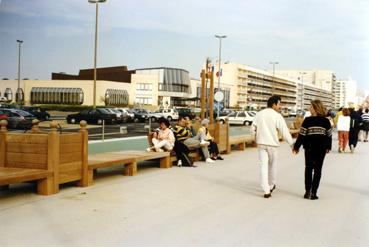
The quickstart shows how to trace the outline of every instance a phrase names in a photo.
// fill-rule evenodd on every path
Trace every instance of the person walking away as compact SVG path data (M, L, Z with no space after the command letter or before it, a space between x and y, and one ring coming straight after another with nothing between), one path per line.
M207 119L205 119L201 121L201 126L198 131L204 139L200 141L206 141L210 143L209 145L209 149L210 155L212 160L223 160L223 159L220 155L217 143L215 142L213 137L211 136L209 130L208 131L209 124L209 120Z
M302 124L298 137L294 145L293 152L294 154L298 154L301 144L305 150L305 191L304 198L314 200L318 199L317 193L321 177L321 173L324 159L326 154L330 152L332 145L332 127L330 121L326 117L325 110L320 100L313 100L310 107L311 117L306 118Z
M369 109L367 109L369 108L365 109L365 113L361 115L361 118L363 122L362 121L362 126L361 128L363 132L363 140L364 142L368 142L369 123Z
M333 120L334 120L334 125L337 126L338 118L342 115L342 111L343 107L340 107Z
M277 148L280 146L279 139L279 132L292 148L293 140L286 123L280 112L281 104L281 97L274 95L269 98L267 102L267 108L259 111L256 115L252 125L252 130L256 132L256 141L258 148L258 156L260 168L260 180L261 186L264 192L264 198L269 198L276 187L277 152Z
M339 153L340 153L344 152L346 147L348 143L349 132L350 128L350 120L349 111L347 108L343 108L342 111L342 115L341 115L338 117L337 126L339 142L339 150L338 148Z
M159 127L157 131L152 134L152 138L151 141L153 145L152 147L147 148L147 151L151 151L154 150L157 152L170 151L174 148L175 139L174 135L172 131L169 127L170 127L170 123L167 119L162 117L158 119Z
M351 153L354 153L354 151L357 145L359 132L360 130L360 126L362 121L360 116L357 111L356 112L354 108L349 108L350 116L350 121L349 140L349 146Z

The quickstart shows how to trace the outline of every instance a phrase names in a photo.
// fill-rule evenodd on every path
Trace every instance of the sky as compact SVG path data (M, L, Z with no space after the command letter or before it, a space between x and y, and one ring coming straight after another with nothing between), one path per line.
M338 79L346 79L350 77L358 83L358 89L369 90L369 0L193 0L108 0L99 5L98 67L120 66L127 65L129 69L153 67L174 67L188 70L192 78L199 78L200 71L208 56L215 63L218 56L219 42L213 35L228 35L222 42L222 60L239 63L267 70L272 70L271 61L279 61L276 70L296 69L301 70L321 69L334 71ZM85 0L0 0L0 79L5 78L13 79L17 78L18 54L17 39L23 40L21 54L21 78L49 80L52 72L64 72L77 75L80 69L93 67L95 21L95 5Z

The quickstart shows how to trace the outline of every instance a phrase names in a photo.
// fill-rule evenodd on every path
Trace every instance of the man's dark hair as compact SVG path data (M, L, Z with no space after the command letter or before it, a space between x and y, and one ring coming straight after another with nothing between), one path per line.
M276 95L274 95L270 97L267 102L267 107L271 108L273 105L274 104L276 104L277 105L280 100L281 102L281 97Z
M179 122L184 119L186 118L183 116L179 116L178 121Z

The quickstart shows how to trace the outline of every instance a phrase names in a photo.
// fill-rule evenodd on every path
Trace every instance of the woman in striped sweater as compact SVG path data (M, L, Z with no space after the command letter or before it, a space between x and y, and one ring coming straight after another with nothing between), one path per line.
M310 108L311 116L304 119L297 139L294 145L293 152L297 154L302 144L305 150L305 188L306 192L303 198L314 200L318 199L317 192L321 177L321 172L325 155L330 152L332 144L332 130L330 121L326 117L326 112L320 100L312 100Z

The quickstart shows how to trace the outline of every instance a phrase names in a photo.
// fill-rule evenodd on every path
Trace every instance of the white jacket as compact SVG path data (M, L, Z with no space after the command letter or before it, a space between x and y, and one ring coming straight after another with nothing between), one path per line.
M256 140L257 144L272 146L280 146L279 140L279 136L278 131L282 136L291 147L293 144L293 140L286 123L284 119L281 114L271 108L266 108L266 109L259 111L256 115L254 119L252 128L256 133Z
M350 129L350 116L346 116L340 115L337 122L337 130L340 131L349 131Z

